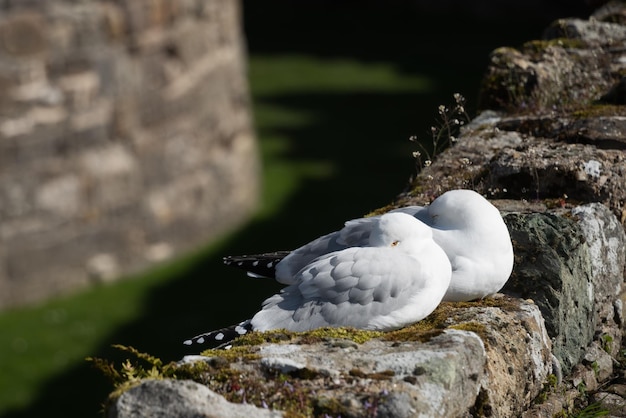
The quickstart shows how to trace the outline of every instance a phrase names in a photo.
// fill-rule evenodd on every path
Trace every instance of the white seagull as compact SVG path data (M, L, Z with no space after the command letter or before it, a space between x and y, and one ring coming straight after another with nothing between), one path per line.
M444 301L469 301L483 298L498 292L508 280L512 272L514 260L513 248L509 232L498 209L482 196L471 190L453 190L445 193L433 201L429 206L417 210L413 215L433 228L433 238L449 256L453 271L450 285L444 297Z
M262 308L252 319L231 327L203 334L183 342L187 345L217 341L224 343L250 330L265 331L275 329L286 329L292 331L303 331L324 327L335 327L346 326L370 330L391 330L400 328L424 318L438 306L449 286L452 270L447 254L433 241L433 230L413 216L399 212L367 219L367 230L366 237L354 232L360 229L361 220L347 222L345 228L336 233L341 237L359 238L352 245L338 244L343 247L336 251L327 249L316 256L307 256L299 259L300 266L287 281L288 286L279 293L267 299ZM313 242L326 239L333 240L328 235ZM285 258L287 262L291 269L296 268Z
M513 250L509 232L497 208L479 194L471 190L452 190L441 195L427 207L411 206L394 210L412 215L431 227L434 241L445 251L452 267L452 279L443 300L448 301L469 301L483 298L497 292L503 287L510 276L513 266ZM272 277L281 283L289 285L299 282L298 271L319 256L350 247L359 247L367 245L370 233L380 217L376 216L348 221L343 229L321 237L291 252L278 252L259 255L225 257L224 262L247 270L252 277Z

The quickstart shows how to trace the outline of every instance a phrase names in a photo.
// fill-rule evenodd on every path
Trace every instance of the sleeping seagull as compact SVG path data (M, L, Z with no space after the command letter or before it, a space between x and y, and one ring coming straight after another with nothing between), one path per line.
M400 212L412 215L431 227L434 241L446 252L452 267L452 275L450 286L442 300L449 301L469 301L483 298L499 291L509 278L513 267L513 250L509 232L498 210L481 195L471 190L452 190L441 195L427 207L412 206L396 209L390 213ZM343 229L323 236L291 252L278 252L252 256L233 256L224 258L224 262L247 270L251 276L275 278L278 282L289 285L297 283L299 279L296 273L303 267L319 256L350 247L358 247L367 245L370 233L380 217L376 216L348 221Z
M451 279L452 269L447 255L433 239L433 229L411 215L399 212L390 213L368 220L367 239L361 239L362 245L349 245L335 251L327 251L305 262L300 260L302 265L289 281L289 285L280 292L265 301L261 310L252 319L231 327L203 334L183 342L188 345L211 342L226 343L231 339L250 330L264 331L276 329L303 331L324 327L351 327L368 330L391 330L400 328L425 318L438 306L447 290ZM351 221L346 224L348 231L356 226Z

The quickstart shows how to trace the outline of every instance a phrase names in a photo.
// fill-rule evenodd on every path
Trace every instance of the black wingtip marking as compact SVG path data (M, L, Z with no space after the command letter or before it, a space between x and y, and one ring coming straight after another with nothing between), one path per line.
M252 331L252 325L249 319L232 326L209 332L198 335L190 339L184 341L183 344L187 346L200 346L203 348L223 348L231 343L231 341L240 336Z
M278 251L270 253L251 255L229 256L223 257L223 262L225 265L238 267L249 272L253 273L255 277L260 277L275 278L275 266L291 252L289 251Z

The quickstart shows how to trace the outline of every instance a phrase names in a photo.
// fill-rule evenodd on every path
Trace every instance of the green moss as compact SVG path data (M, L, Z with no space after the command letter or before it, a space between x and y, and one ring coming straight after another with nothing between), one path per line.
M350 376L364 379L366 378L376 380L389 380L395 376L395 372L392 370L385 370L380 372L370 373L366 373L361 370L357 368L354 368L349 371Z
M103 373L114 384L114 389L109 395L106 403L110 404L116 400L122 393L138 385L142 381L146 379L156 379L175 378L176 365L173 363L164 364L160 359L146 353L140 352L134 348L121 345L114 345L113 347L121 351L125 351L134 357L134 361L127 359L118 367L112 362L104 359L88 357L86 360Z
M382 338L388 341L413 341L426 342L442 333L447 328L446 321L455 309L453 304L444 302L427 317L416 323L398 330L387 333Z
M381 215L386 213L398 207L394 204L390 204L383 207L374 210L365 215L365 217L369 217Z
M319 342L327 341L330 339L343 339L353 341L358 344L362 344L371 339L381 337L384 333L377 331L362 330L345 327L339 328L321 328L301 333L296 334L299 338L299 342L303 344L309 344Z
M587 47L583 40L578 39L560 38L554 38L556 39L542 40L535 40L524 43L522 47L522 51L526 53L534 55L541 54L549 47L559 47L567 49L581 49Z
M216 349L209 349L202 352L201 355L208 357L214 357L221 358L227 361L234 361L253 360L261 357L255 352L259 349L252 345L243 345L241 346L235 346L228 350Z
M416 323L404 328L386 333L382 338L388 341L413 341L426 342L439 335L446 329L450 329L465 330L475 332L483 341L487 342L487 330L485 326L475 321L464 321L461 316L467 309L480 307L493 308L498 308L504 311L515 311L519 309L519 305L515 303L514 299L503 297L501 298L486 298L478 301L468 302L443 302L426 318Z
M254 332L246 334L233 341L233 348L241 347L239 353L246 353L245 347L257 346L264 343L276 343L287 342L303 344L311 344L328 341L333 339L353 341L358 344L362 344L370 339L382 336L383 332L375 331L363 330L347 327L326 327L303 332L293 332L282 329L263 332ZM225 350L207 350L202 354L211 356L216 355Z
M357 368L354 368L349 371L349 375L353 377L362 378L366 378L367 374L367 373Z
M593 103L578 109L571 112L571 115L575 118L579 119L583 119L594 118L604 116L622 116L626 115L626 107L612 104Z
M292 340L294 333L283 329L274 330L263 332L249 332L239 337L232 342L232 346L254 346L266 343L278 343Z
M555 390L558 384L558 378L553 374L549 374L546 380L543 384L542 390L532 403L537 404L541 404L545 402L550 394Z
M419 323L388 333L382 338L387 341L410 341L427 342L444 332L444 328L434 328L428 329L428 326L419 321Z
M456 302L454 305L458 308L463 308L463 309L475 307L496 307L508 312L513 312L519 310L519 303L514 299L507 297L491 298L493 297L487 297L476 301L464 302Z
M201 355L213 358L221 358L227 361L242 361L258 359L258 346L265 343L275 343L288 342L300 344L312 344L336 339L352 341L357 344L361 344L373 338L378 338L384 333L376 331L360 330L352 328L332 328L321 328L304 332L292 332L281 329L264 332L252 332L242 336L233 341L232 347L228 350L218 349L211 349L203 351Z
M477 334L482 340L486 340L486 329L485 325L475 322L469 321L471 322L466 322L450 326L450 329L460 330L473 332Z
M314 416L335 416L339 417L348 415L347 409L338 399L326 397L321 397L315 400L314 405L313 412L314 410Z
M334 417L355 416L355 411L350 410L350 402L343 403L341 399L332 398L325 396L321 396L313 403L313 412L312 416L321 417ZM385 399L387 395L380 393L371 393L363 396L359 396L357 400L361 402L365 410L365 414L360 416L376 416L377 408Z
M612 345L614 340L612 336L607 334L606 334L601 337L602 341L602 346L605 352L606 352L611 355L612 351Z

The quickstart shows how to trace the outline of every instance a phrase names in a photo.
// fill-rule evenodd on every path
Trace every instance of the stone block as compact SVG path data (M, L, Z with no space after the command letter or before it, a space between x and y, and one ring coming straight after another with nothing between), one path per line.
M463 417L467 415L509 417L518 416L543 388L542 382L551 370L550 343L539 309L531 302L503 297L487 303L444 304L433 314L432 327L409 329L387 337L371 339L361 344L341 338L322 337L312 341L298 335L285 335L282 343L267 343L250 349L254 356L237 358L216 353L216 357L188 356L181 363L181 367L189 367L189 363L206 361L237 377L239 390L259 407L263 406L259 399L257 382L262 381L263 402L271 409L283 390L298 391L299 413L320 415L400 417ZM123 417L119 407L130 402L136 411L150 412L155 405L161 405L158 394L153 393L140 398L132 388L109 407L109 417ZM182 407L196 409L201 415L209 410L203 402L185 398L171 400L171 405L163 408L173 412ZM167 386L180 390L187 385L186 381L168 381ZM215 412L216 417L231 415Z
M230 403L201 384L191 381L148 380L122 394L108 414L108 417L127 418L149 417L158 418L176 417L185 418L194 418L204 416L238 418L259 417L283 417L281 412L258 408L252 405L236 404Z
M0 96L0 213L0 249L10 238L12 246L0 259L0 287L10 289L0 295L0 307L32 302L74 289L94 280L105 280L131 274L153 262L177 255L201 245L248 217L258 198L259 162L250 114L238 1L220 0L203 7L202 2L138 0L130 2L48 2L8 3L0 6L0 87L6 93Z
M48 50L46 31L46 20L38 11L23 11L8 16L0 21L0 46L5 53L21 58L34 56L42 54Z

